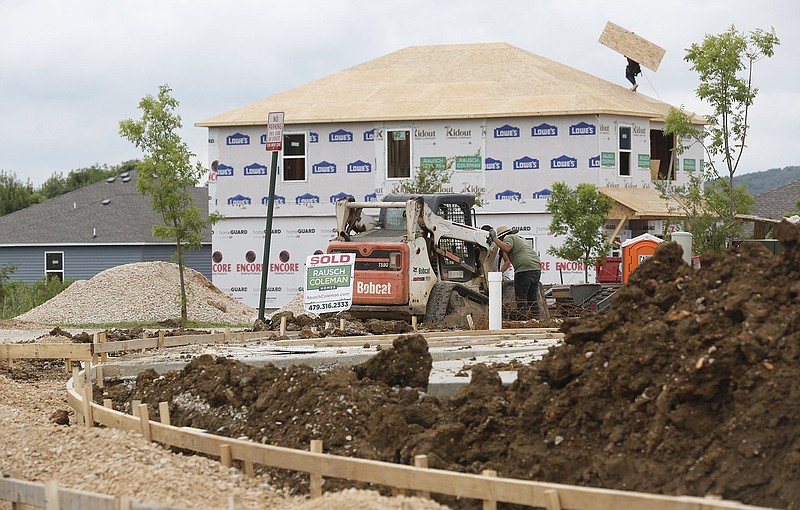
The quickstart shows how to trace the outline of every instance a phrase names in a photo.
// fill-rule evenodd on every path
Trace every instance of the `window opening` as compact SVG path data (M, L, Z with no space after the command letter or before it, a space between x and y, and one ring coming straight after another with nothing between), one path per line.
M631 127L627 126L621 126L619 129L619 157L620 163L619 172L621 176L631 176Z
M306 138L305 134L284 134L283 147L283 181L306 181Z
M404 178L411 178L411 134L410 130L387 130L387 177L391 179Z
M45 252L45 276L48 281L56 277L60 281L64 281L64 252Z

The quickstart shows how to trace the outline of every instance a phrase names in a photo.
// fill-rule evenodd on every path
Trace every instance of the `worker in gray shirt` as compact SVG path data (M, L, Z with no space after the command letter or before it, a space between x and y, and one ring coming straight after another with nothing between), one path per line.
M500 272L505 271L510 264L514 270L514 285L517 309L523 320L538 317L538 289L541 276L541 262L538 254L525 239L517 235L517 231L502 225L495 231L490 231L490 238L500 249L504 258L504 262Z

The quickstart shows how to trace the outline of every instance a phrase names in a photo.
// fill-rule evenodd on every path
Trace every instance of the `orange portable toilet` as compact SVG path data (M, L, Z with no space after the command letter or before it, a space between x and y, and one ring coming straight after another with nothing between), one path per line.
M632 272L644 261L653 256L657 247L663 240L650 234L646 233L626 241L621 244L622 252L623 278L623 283L627 283Z

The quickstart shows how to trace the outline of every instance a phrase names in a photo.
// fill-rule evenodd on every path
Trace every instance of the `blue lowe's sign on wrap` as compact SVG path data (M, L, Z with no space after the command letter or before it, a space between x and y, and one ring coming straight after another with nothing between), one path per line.
M513 170L528 170L539 169L539 160L528 156L525 156L522 158L513 161Z
M233 206L238 206L251 205L252 202L250 197L244 196L240 194L235 196L234 196L227 199L227 204Z
M375 136L376 128L363 132L363 141L368 142L375 141Z
M551 194L552 193L550 189L545 188L539 191L533 192L532 197L534 199L544 199L548 198Z
M577 159L563 155L556 158L551 159L550 168L553 169L577 168Z
M519 138L520 134L520 128L516 127L507 124L500 127L494 129L494 138Z
M305 193L307 194L300 195L295 198L295 204L299 205L308 204L316 204L320 203L319 197L309 193Z
M372 169L371 164L361 160L357 160L347 165L347 173L371 173Z
M502 161L492 158L487 157L484 162L485 170L489 171L498 170L502 170Z
M533 127L531 133L532 137L541 137L558 136L558 129L556 126L550 125L546 123L541 124Z
M274 198L274 204L276 204L285 205L286 201L285 202L285 197L279 195L275 195ZM269 198L268 196L264 196L261 200L261 204L264 205L268 205L269 203Z
M495 200L513 200L518 201L522 199L521 193L511 190L506 190L495 194Z
M599 156L589 158L589 168L600 168L601 165L600 160L600 155L597 155Z
M329 133L329 143L348 142L353 142L353 133L340 128L339 130Z
M570 136L575 136L596 135L596 126L585 122L580 122L569 127L569 132Z
M348 198L346 199L351 199L355 200L353 196L349 194L344 192L341 192L334 195L331 195L329 198L330 203L334 203L341 199Z
M312 166L312 174L336 174L336 164L325 161L321 162L316 164Z
M365 195L364 200L366 202L377 202L377 193L373 193Z
M249 145L250 143L250 136L242 134L238 132L232 135L231 135L226 138L226 145L230 146L234 146Z
M318 133L313 132L309 132L309 143L318 143L319 139L319 137Z
M268 175L268 170L266 166L255 163L244 167L244 176L261 176Z
M229 177L234 175L234 167L230 166L220 163L217 168L217 173L218 177Z

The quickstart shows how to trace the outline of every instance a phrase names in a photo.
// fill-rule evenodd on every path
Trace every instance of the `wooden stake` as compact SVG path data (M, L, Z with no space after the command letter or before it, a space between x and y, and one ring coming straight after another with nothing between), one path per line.
M483 500L482 505L482 510L496 510L497 506L497 501L493 499L486 499L488 500ZM493 477L497 477L497 470L483 470L481 475Z
M226 327L224 333L224 342L229 342L230 340L230 336L231 332L230 331L230 327Z
M10 345L11 343L10 338L5 338L4 341L4 345L6 346L7 358L7 364L9 369L13 368L13 360L11 356Z
M141 400L135 399L131 401L131 404L132 416L137 417L139 417L139 407L141 404Z
M149 417L149 413L148 408L146 404L140 404L138 407L142 433L144 437L147 441L152 441L152 437L150 428Z
M164 332L163 330L159 330L159 334L157 343L157 347L159 350L164 348Z
M60 510L59 491L58 482L55 480L52 480L45 482L44 487L45 490L46 510Z
M68 358L66 359L65 360L65 369L67 374L70 374L72 371L72 360Z
M76 391L80 391L83 385L82 377L80 377L78 367L73 366L72 369L72 375L73 385Z
M97 365L96 370L97 385L101 388L104 388L104 384L103 367L102 365Z
M123 495L115 497L115 509L122 510L131 510L131 504L130 497L126 495Z
M244 460L246 461L243 461L246 475L250 477L254 477L255 475L253 462L248 460Z
M148 338L148 332L145 330L143 330L142 334L142 338L143 340ZM141 353L145 353L147 349L143 348L141 349Z
M243 510L243 505L242 498L240 494L234 494L229 497L229 501L228 508L230 510Z
M412 329L415 331L417 331L417 315L416 317L415 315L411 317L411 321Z
M168 402L159 402L159 416L161 424L170 425L170 421L169 406ZM164 443L164 447L167 449L171 449L171 445L168 443Z
M106 408L113 409L113 404L112 399L103 399L103 406Z
M100 332L99 341L101 344L107 342L107 332L105 331ZM103 362L107 362L107 353L103 352L104 353L101 353L100 361ZM102 385L99 387L103 387Z
M220 460L221 464L225 467L231 467L232 463L232 457L230 445L226 444L220 444Z
M553 489L545 490L543 494L545 498L547 510L561 510L561 507L559 495L557 491Z
M339 327L340 330L344 331L345 329L345 320L344 318L340 318Z
M285 336L286 332L286 316L282 316L281 318L280 325L280 336Z
M428 469L429 465L428 463L428 459L427 455L415 455L414 459L414 463L416 467L424 469ZM417 496L426 498L430 498L430 491L417 491Z
M469 327L470 330L474 330L475 328L474 322L471 314L467 314L466 317Z
M93 427L94 425L92 410L91 406L93 398L92 389L92 384L86 384L83 388L83 403L84 422L86 427L89 428Z
M321 474L314 472L310 472L310 497L313 499L318 498L322 496L322 478ZM311 440L310 445L310 451L316 453L322 453L323 449L323 440Z

